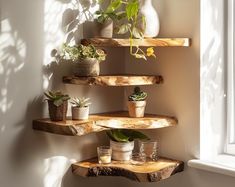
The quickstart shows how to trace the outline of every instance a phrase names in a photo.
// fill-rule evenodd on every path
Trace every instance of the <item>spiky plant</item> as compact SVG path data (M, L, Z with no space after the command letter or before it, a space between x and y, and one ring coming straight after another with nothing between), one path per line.
M146 100L147 96L147 93L142 91L141 91L140 87L136 87L135 86L134 91L128 98L129 101L142 101Z
M48 98L44 99L47 100L52 101L54 105L58 107L58 106L62 105L64 101L66 101L70 99L69 95L65 94L64 94L60 91L46 91L48 92L44 92L44 95Z
M87 107L92 104L88 101L90 101L90 98L83 98L85 97L81 98L75 97L76 98L71 98L73 99L69 102L75 107L80 107L78 108Z

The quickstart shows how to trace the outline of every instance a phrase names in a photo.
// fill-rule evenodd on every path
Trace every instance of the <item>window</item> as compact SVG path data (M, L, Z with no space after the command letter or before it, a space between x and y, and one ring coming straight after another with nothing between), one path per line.
M235 5L234 0L228 0L228 20L227 25L228 23L228 29L227 34L228 32L227 42L228 46L227 47L227 63L228 61L227 70L227 136L225 150L226 153L235 155L235 75L234 54L234 48L235 42L234 38L235 26L234 28L235 21L234 23L235 17L234 18L235 10Z

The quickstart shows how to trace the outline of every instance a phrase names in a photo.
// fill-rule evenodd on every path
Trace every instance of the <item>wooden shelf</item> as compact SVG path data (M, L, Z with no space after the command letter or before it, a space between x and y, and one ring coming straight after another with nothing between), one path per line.
M148 46L157 47L189 47L190 45L190 39L188 38L150 38L148 39L142 39L144 40L138 39L134 39L133 42L133 46L137 46L150 47ZM113 39L94 38L88 38L90 39L85 39L81 40L81 42L83 45L87 45L92 44L97 47L126 47L130 46L130 42L129 39L117 39L111 38Z
M147 162L141 166L133 165L127 162L114 161L113 160L111 164L98 164L97 162L97 158L93 159L92 159L85 161L72 164L72 172L77 175L85 177L111 176L120 176L125 177L132 180L140 182L158 182L158 181L166 179L175 174L184 170L184 163L181 161L174 160L165 158L161 158L157 161L153 161Z
M90 115L89 120L78 121L69 119L65 121L57 122L52 121L48 119L33 120L33 129L51 133L64 135L75 136L80 136L85 135L91 133L103 131L108 130L112 128L121 129L135 129L139 130L150 129L155 129L173 126L177 125L177 119L173 117L156 115L150 114L146 114L144 118L131 118L128 116L128 112L114 112L110 113Z
M148 85L159 84L163 83L163 77L161 76L156 76L138 75L104 75L106 76L88 77L84 77L68 76L64 76L63 78L63 82L67 84L87 85L91 85L110 86L127 86L144 85Z

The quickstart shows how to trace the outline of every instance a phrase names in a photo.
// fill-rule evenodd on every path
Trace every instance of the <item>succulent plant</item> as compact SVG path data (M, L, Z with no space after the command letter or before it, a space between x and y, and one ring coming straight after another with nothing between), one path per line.
M147 96L147 93L142 91L141 91L140 87L136 87L135 86L134 91L128 98L129 101L142 101L146 100Z
M66 101L70 99L69 95L65 94L64 94L60 91L52 92L54 91L47 91L49 92L44 92L44 95L47 97L46 100L52 101L54 105L58 107L58 106L62 105L64 101Z
M149 137L142 133L138 131L127 129L114 129L107 131L107 134L109 138L113 141L118 142L128 142L132 141L136 139L144 139L148 140L149 138Z
M87 107L92 104L89 102L90 98L71 98L73 99L69 102L75 107L80 107L78 108Z

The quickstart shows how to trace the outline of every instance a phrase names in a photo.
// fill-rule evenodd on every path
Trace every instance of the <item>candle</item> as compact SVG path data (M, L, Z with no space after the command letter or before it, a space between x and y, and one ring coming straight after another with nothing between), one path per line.
M109 155L103 155L99 157L99 163L104 164L105 164L111 163L111 156Z

